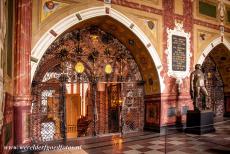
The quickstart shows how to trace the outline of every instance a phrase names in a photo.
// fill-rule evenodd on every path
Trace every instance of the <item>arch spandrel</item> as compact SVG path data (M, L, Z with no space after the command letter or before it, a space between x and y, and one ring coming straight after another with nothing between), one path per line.
M161 59L163 58L163 52L160 52L164 49L163 48L161 44L163 43L163 38L161 37L159 37L163 35L163 19L161 15L154 14L141 11L137 10L133 11L133 9L131 8L122 7L118 6L113 6L113 8L120 12L129 18L130 20L135 21L135 23L145 34L153 44L158 54Z
M205 49L210 43L211 42L220 36L219 30L217 30L202 26L198 25L194 25L194 62L196 62L201 54L202 54L203 50L205 50Z

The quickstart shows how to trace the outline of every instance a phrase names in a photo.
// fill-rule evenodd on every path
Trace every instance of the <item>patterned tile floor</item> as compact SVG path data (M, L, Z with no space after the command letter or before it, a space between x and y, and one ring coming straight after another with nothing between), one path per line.
M158 134L159 135L146 134L141 137L138 136L129 138L123 140L118 137L113 138L112 144L108 144L108 141L104 141L105 143L101 142L95 143L89 144L91 145L82 146L83 150L79 150L71 151L72 150L64 151L60 151L56 154L80 154L82 153L97 154L165 154L163 153L172 154L192 154L190 153L197 154L210 154L208 153L215 154L219 153L222 154L230 154L230 121L225 122L217 124L215 126L216 131L208 134L200 135L187 134L180 132L169 133L166 137ZM51 153L47 152L48 153L40 153L43 154L51 154ZM53 150L52 154L54 154L56 153Z

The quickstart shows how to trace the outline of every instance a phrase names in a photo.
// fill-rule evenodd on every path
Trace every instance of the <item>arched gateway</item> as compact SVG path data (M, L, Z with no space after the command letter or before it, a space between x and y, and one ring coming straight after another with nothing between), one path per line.
M144 96L148 93L154 93L159 94L163 87L162 81L159 77L159 72L162 67L160 60L154 48L140 29L129 20L111 8L110 16L100 16L105 14L105 8L88 9L88 12L84 11L80 11L77 15L85 20L77 24L72 21L72 24L67 24L73 16L70 16L53 27L50 32L43 36L32 51L32 57L38 59L37 63L32 62L32 92L33 98L30 130L32 139L35 142L74 138L85 136L92 136L98 134L115 133L117 132L126 133L143 130L144 124ZM61 27L61 23L65 23L67 27ZM61 34L56 38L54 34ZM76 15L73 19L77 20ZM119 19L119 22L114 19Z
M205 49L198 60L198 63L203 65L202 66L206 77L206 86L209 93L209 95L206 99L207 105L210 109L214 111L215 115L218 117L229 116L230 114L230 86L229 82L230 76L230 43L224 38L219 37L212 41Z

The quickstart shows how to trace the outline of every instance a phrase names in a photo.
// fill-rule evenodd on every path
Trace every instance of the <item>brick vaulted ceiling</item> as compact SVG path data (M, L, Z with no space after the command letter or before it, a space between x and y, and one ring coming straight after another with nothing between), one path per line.
M230 52L223 44L219 44L221 45L216 46L211 52L209 55L214 61L218 69L224 83L224 91L229 93L230 91Z

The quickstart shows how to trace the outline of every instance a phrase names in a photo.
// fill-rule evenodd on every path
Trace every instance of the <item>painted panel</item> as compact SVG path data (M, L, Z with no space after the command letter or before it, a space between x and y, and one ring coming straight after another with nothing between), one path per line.
M176 115L176 108L174 107L170 107L169 109L168 107L167 115L168 117L172 117Z
M48 17L58 10L68 5L68 4L63 3L56 1L46 0L42 0L41 4L40 13L40 20L43 21Z
M146 109L145 107L146 112L145 115L145 125L151 126L155 125L159 125L160 119L160 107L159 103L147 102L145 104Z
M186 115L188 110L189 110L189 106L182 106L181 110L181 114L184 115Z

